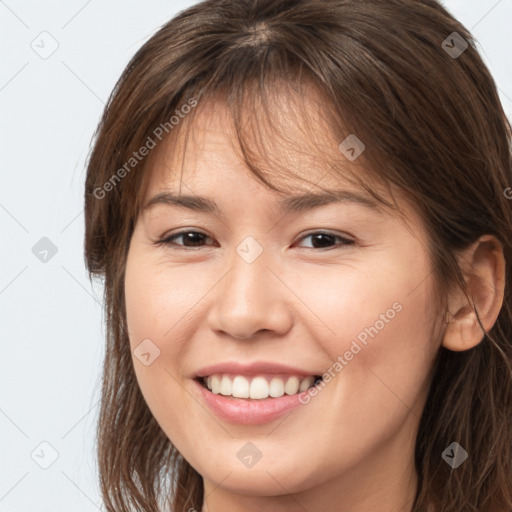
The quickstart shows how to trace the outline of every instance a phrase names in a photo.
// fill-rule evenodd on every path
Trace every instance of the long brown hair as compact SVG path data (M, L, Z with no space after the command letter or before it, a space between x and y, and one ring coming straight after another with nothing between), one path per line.
M511 127L500 104L496 85L478 53L472 35L435 0L205 0L178 14L143 45L127 66L110 97L97 130L88 162L85 197L85 257L90 276L104 278L107 337L100 416L97 431L100 484L107 511L159 511L161 506L179 512L203 507L202 477L183 459L158 425L144 401L135 376L126 326L124 276L128 247L148 181L149 159L140 155L193 122L198 103L222 96L226 101L247 166L262 183L276 191L271 179L278 161L262 170L262 149L251 146L242 117L250 119L253 130L273 130L271 102L266 101L278 87L290 86L290 95L307 83L313 85L325 101L325 116L339 142L354 133L366 146L358 161L366 171L356 178L379 200L371 181L377 179L403 192L420 213L427 231L441 314L449 288L465 284L455 256L485 233L494 234L502 244L506 261L505 301L494 326L473 349L456 353L440 347L434 367L429 395L421 419L414 453L419 485L412 512L422 512L431 507L440 512L512 510L512 214L506 191L512 184ZM441 460L441 453L455 440L469 453L469 461L455 470ZM340 154L340 166L331 169L340 173L344 157Z

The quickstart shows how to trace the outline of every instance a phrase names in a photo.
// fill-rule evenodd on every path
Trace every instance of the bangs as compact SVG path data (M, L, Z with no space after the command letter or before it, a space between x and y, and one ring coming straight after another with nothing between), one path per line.
M202 120L216 116L222 117L225 134L229 136L233 150L239 159L258 181L270 190L285 195L307 190L330 193L337 183L349 184L355 188L361 188L380 205L393 211L400 210L389 182L373 171L365 155L364 145L359 156L351 161L340 149L340 143L352 135L354 130L347 130L345 121L333 108L325 90L315 83L311 75L298 71L293 78L276 76L269 79L267 73L255 78L252 69L245 67L246 76L241 72L236 73L228 85L209 84L207 88L186 91L175 104L186 105L193 97L199 104L163 139L161 144L150 156L144 169L137 204L141 206L156 166L156 158L162 154L181 154L181 168L170 169L167 165L163 172L179 173L179 191L183 183L183 172L188 143L200 121L197 116L201 116Z

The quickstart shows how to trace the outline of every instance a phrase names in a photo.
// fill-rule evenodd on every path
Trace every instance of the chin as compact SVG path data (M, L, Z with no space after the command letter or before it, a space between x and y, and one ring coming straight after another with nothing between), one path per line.
M280 465L268 460L264 463L263 458L251 468L244 467L237 459L235 463L228 463L225 459L222 464L215 463L212 467L200 468L205 470L199 471L203 479L210 481L215 486L219 486L228 491L239 494L245 494L255 496L279 496L284 494L300 492L311 486L313 479L318 479L318 473L310 469L303 474L296 471L299 464L296 456L287 460L281 457Z

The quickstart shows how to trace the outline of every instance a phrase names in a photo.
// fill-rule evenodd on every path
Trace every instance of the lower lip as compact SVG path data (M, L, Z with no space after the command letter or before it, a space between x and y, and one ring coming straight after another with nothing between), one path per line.
M300 396L308 394L305 392L293 395L285 395L278 398L254 399L234 398L212 393L199 382L194 380L202 398L218 417L226 421L233 423L247 425L256 425L269 423L283 416L288 412L303 404L299 400Z

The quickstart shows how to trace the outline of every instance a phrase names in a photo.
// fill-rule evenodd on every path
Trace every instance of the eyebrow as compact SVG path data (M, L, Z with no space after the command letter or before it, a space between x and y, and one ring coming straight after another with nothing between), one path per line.
M303 212L323 206L335 203L349 203L356 204L373 209L380 209L376 201L368 197L346 190L335 190L322 193L308 193L300 195L286 197L278 201L278 205L281 212L286 213L294 213ZM143 206L143 211L157 204L161 204L182 207L194 211L219 215L221 216L222 212L218 205L213 199L205 197L193 195L178 195L168 192L163 192L156 195L152 198Z

